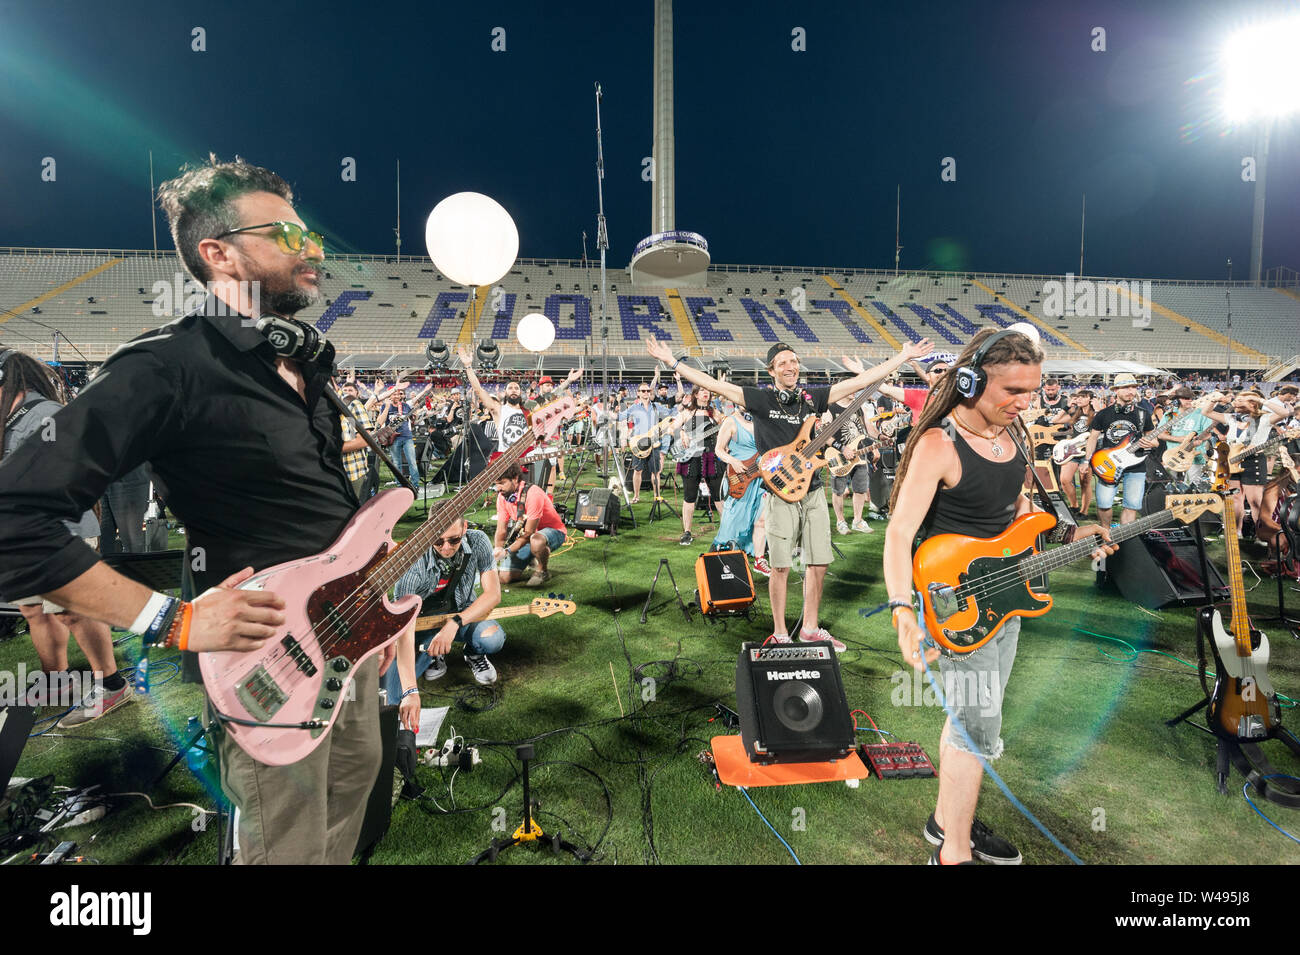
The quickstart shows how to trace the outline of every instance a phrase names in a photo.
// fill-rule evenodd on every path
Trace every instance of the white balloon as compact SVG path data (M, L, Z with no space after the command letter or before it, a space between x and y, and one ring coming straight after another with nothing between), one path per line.
M1007 326L1007 330L1019 332L1032 340L1035 345L1041 345L1041 336L1039 328L1030 322L1017 322Z
M539 313L528 313L519 321L516 334L519 342L527 350L537 352L543 351L551 346L556 336L555 326L547 316Z
M461 192L448 197L438 203L430 214L426 224L425 236L428 252L438 270L456 284L467 286L491 285L508 273L518 254L519 242L517 229L510 215L499 203L487 196L472 192Z

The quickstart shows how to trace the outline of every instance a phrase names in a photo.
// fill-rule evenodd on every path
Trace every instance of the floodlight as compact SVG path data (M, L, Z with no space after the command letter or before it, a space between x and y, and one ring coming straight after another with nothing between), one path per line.
M1281 20L1249 26L1230 36L1223 49L1223 62L1225 75L1225 113L1235 123L1257 118L1280 118L1300 110L1300 16L1291 16Z

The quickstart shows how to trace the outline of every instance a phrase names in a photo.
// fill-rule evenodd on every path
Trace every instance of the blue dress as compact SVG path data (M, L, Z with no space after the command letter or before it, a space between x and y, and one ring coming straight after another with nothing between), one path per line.
M749 485L741 499L736 499L728 496L724 503L718 530L712 545L716 549L730 546L731 542L751 556L755 556L753 550L753 528L761 510L766 490L761 479L755 478ZM728 454L743 461L753 456L757 451L753 432L738 419L736 433L726 450Z

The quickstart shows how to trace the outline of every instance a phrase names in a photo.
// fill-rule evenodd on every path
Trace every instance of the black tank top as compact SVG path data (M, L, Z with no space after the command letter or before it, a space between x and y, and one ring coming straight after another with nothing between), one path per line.
M1012 522L1023 485L1026 468L1025 459L1016 445L1013 457L1005 462L993 462L979 455L965 440L951 421L945 418L939 426L953 439L961 465L961 478L955 488L938 488L930 509L921 525L920 541L945 532L981 538L993 537L1003 532Z

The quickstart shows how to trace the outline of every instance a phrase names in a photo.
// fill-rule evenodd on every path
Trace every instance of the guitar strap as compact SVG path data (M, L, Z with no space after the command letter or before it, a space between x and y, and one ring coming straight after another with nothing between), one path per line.
M421 612L427 615L448 613L460 609L453 606L458 585L470 563L473 550L467 549L467 540L443 570L439 571L439 576L445 573L448 580L447 585L435 594L430 596L424 601Z

